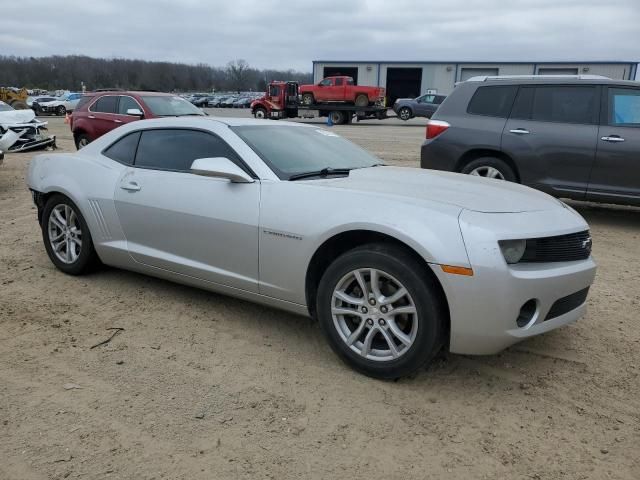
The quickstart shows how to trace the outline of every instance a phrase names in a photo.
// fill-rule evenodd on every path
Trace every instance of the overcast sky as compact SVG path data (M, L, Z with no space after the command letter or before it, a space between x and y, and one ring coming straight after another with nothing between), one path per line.
M0 17L0 53L9 55L30 56L81 54L97 57L113 57L200 63L223 66L230 60L242 58L258 68L291 68L310 72L312 60L487 60L619 60L640 61L640 0L444 0L437 2L412 0L228 0L224 1L202 0L16 0L3 2Z

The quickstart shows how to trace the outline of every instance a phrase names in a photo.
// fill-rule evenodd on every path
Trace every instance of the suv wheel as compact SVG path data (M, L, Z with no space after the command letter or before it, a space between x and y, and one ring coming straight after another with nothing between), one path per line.
M84 134L79 134L75 136L75 142L77 149L78 150L79 150L88 145L90 142L88 135Z
M62 105L61 105L57 107L56 111L57 115L62 116L64 116L66 113L66 108Z
M493 157L483 157L474 160L468 163L462 168L461 173L490 178L515 182L517 181L515 173L511 167L507 163L500 159Z
M432 359L441 347L446 316L434 280L423 271L406 251L396 246L385 244L369 244L354 249L340 256L330 265L320 281L317 297L317 313L320 324L333 350L351 367L369 376L385 379L393 379L408 375Z

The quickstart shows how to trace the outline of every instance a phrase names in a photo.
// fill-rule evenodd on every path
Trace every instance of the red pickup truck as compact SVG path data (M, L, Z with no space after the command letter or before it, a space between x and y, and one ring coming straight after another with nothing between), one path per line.
M299 90L302 97L302 102L306 105L311 105L315 103L334 102L352 103L360 107L364 107L377 104L383 104L385 97L385 89L381 87L355 85L352 77L344 76L332 76L324 79L316 85L301 85Z

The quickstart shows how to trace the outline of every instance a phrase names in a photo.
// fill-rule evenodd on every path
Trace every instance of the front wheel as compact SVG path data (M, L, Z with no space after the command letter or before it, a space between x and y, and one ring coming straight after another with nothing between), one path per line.
M462 168L461 173L507 181L516 182L517 178L515 173L511 167L507 163L500 159L493 157L483 157L474 160L468 163Z
M320 281L317 297L317 311L320 324L333 350L351 367L369 376L384 379L394 379L410 374L431 360L441 347L446 317L445 311L434 280L416 264L415 259L401 248L385 244L370 244L352 250L339 257L330 265Z
M265 109L261 107L259 107L254 110L254 117L257 119L264 119L267 117L267 113Z
M92 238L86 222L77 206L68 198L62 195L56 194L51 197L45 205L42 216L42 233L46 251L51 261L59 270L72 275L79 275L85 273L95 266L99 261L92 242Z
M314 102L314 98L313 94L308 93L304 93L302 97L302 103L305 105L312 105Z
M62 116L64 116L66 113L66 108L62 105L61 105L57 107L56 111L57 115Z

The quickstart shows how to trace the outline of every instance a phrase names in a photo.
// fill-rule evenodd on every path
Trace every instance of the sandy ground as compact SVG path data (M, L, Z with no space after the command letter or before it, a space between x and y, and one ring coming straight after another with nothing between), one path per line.
M0 479L208 479L389 478L640 479L640 209L577 204L591 225L599 271L589 299L588 315L578 323L520 344L494 357L445 356L412 378L383 383L356 374L341 363L326 344L317 326L305 319L260 306L108 267L87 277L70 277L56 271L46 256L24 175L32 153L7 155L0 176ZM424 120L414 120L406 124L394 119L333 128L395 164L417 167ZM69 130L59 117L49 121L63 151L74 151ZM89 348L110 336L112 327L125 328L107 346Z

